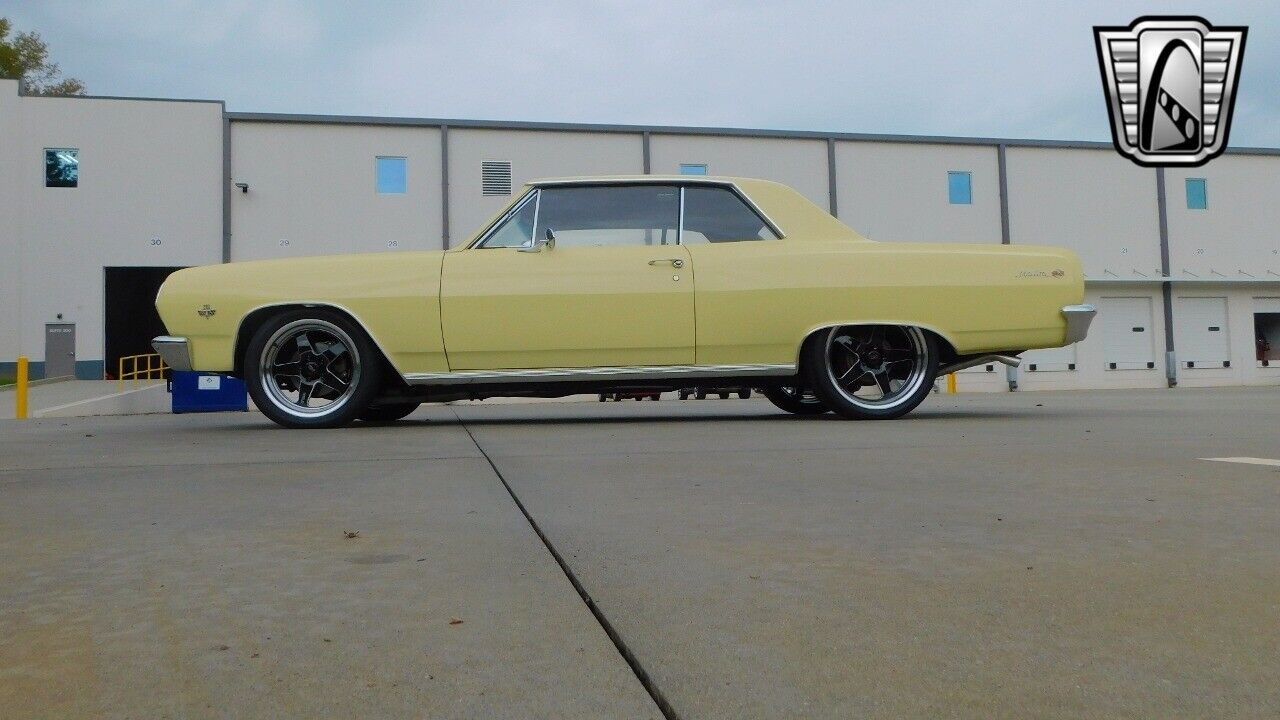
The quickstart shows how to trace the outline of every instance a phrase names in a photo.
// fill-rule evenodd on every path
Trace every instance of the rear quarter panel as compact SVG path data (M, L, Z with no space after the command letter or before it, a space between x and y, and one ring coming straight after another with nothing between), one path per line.
M887 243L860 240L788 240L690 245L695 286L697 364L795 363L802 340L818 328L843 324L876 323L914 325L936 332L962 354L1061 346L1067 326L1059 309L1084 300L1083 276L1078 258L1065 249L1029 246Z
M189 339L193 367L201 371L228 372L235 366L235 341L242 321L255 310L275 306L309 304L334 307L351 315L369 334L400 373L447 371L440 329L439 288L442 252L421 252L302 258L237 263L191 268L174 273L161 288L156 305L169 333ZM206 305L216 312L208 318L198 312Z

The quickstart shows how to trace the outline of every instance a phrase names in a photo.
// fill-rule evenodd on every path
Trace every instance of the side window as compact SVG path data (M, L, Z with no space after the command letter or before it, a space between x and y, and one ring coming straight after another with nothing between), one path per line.
M509 248L525 246L531 244L532 234L537 206L537 192L533 193L505 219L499 223L480 246L486 248Z
M684 244L712 243L774 239L778 237L766 223L731 190L720 187L686 187L682 240Z
M672 245L676 243L679 208L679 192L676 186L650 185L619 186L551 187L542 189L535 237L543 238L548 228L554 233L557 247L586 247L632 245Z

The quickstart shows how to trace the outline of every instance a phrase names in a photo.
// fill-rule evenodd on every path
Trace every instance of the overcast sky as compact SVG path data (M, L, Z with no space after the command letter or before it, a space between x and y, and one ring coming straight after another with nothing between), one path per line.
M481 119L715 126L1055 139L1110 140L1091 27L1095 24L1125 25L1141 14L1202 14L1213 24L1247 24L1250 30L1231 136L1232 146L1280 146L1280 2L1003 2L975 0L930 3L769 1L753 2L531 0L523 2L324 2L317 0L0 0L0 15L42 34L65 73L85 80L92 94L225 99L232 111L319 113Z

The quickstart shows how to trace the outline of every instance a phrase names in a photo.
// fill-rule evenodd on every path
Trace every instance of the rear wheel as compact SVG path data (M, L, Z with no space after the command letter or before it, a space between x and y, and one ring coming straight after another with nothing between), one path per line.
M281 313L271 318L258 329L247 347L244 360L246 386L257 407L274 422L288 428L331 428L348 424L370 406L380 389L382 365L376 349L361 329L345 316L325 308L305 308Z
M762 388L763 394L770 402L780 409L793 414L802 415L814 415L823 414L829 411L828 407L809 389L790 386L775 386Z
M393 404L375 405L368 407L357 415L357 419L368 422L394 422L406 417L416 410L420 404L416 402L406 402Z
M823 333L806 345L804 366L815 395L830 409L849 419L892 419L902 416L919 405L927 395L937 372L938 352L934 337L916 327L904 326L870 325L837 327Z

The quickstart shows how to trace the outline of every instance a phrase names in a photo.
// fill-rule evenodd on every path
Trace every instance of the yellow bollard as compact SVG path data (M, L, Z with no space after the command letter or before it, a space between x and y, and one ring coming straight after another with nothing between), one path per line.
M28 358L24 356L20 356L17 360L16 389L16 404L15 411L16 419L21 420L27 419L28 415L28 397L29 363Z
M955 373L951 373L947 375L947 393L952 394L957 393L957 381Z

